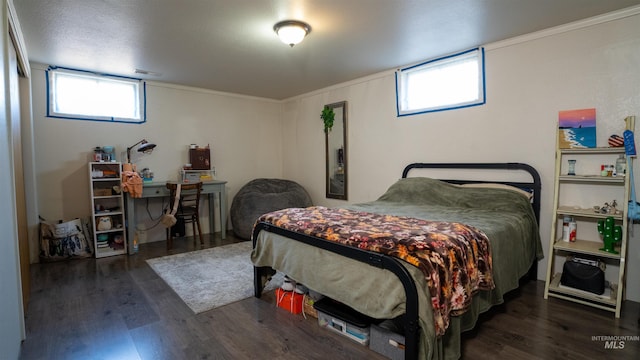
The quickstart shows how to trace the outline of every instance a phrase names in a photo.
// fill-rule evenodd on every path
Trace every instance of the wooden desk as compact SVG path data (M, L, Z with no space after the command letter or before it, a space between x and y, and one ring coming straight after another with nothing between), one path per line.
M127 193L127 237L129 254L133 254L133 241L135 234L137 219L135 212L135 201L141 199L157 197L169 197L169 191L166 187L166 182L154 182L150 183L145 183L143 187L142 197L138 198L131 198L129 193ZM203 182L202 194L208 195L209 217L209 227L212 234L215 230L215 196L217 193L219 200L219 206L218 213L221 226L221 237L225 240L226 230L226 202L225 187L226 181L216 180Z

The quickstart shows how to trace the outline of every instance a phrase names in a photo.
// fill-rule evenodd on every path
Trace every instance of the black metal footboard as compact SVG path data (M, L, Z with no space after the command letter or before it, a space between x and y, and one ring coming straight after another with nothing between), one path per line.
M509 163L413 163L406 166L402 174L402 178L407 178L410 171L416 169L444 169L463 170L467 169L484 170L499 170L522 171L527 172L532 179L530 182L523 182L492 180L475 180L453 179L439 179L439 180L455 184L476 183L498 183L512 186L520 188L533 194L532 205L538 224L540 219L541 189L541 179L539 174L535 168L530 165L523 163L517 163L511 162Z
M406 312L404 317L405 345L405 359L418 359L419 331L419 306L417 288L410 274L398 259L382 254L347 246L334 242L280 228L264 222L258 222L254 228L252 237L254 249L256 244L258 234L263 230L305 243L376 267L388 270L395 274L401 282L404 288L406 296ZM263 289L263 279L268 275L269 267L254 267L254 293L257 298L261 296Z

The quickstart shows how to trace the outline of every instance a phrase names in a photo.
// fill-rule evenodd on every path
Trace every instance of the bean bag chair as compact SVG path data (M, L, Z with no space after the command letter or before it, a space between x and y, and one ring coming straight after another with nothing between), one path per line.
M308 207L313 205L310 197L304 188L296 182L282 179L275 179L259 178L251 181L242 187L233 199L230 210L230 216L234 234L241 239L249 240L251 238L253 227L257 219L263 214L274 211L294 207Z

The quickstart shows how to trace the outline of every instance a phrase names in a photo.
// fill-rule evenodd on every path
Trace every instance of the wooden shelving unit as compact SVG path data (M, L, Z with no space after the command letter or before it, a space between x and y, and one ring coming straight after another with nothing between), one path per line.
M630 196L630 188L629 177L621 174L615 177L608 177L590 174L584 175L578 174L569 176L563 169L563 165L569 157L581 161L588 161L595 156L606 159L608 164L614 164L617 157L625 154L625 148L581 148L579 149L557 149L556 154L553 215L552 214L551 239L544 297L546 299L550 296L614 312L616 317L620 317L621 304L624 297L628 219L627 218L627 206ZM606 271L616 271L608 277L613 279L604 294L600 295L565 286L560 283L562 266L565 257L570 255L581 256L602 261L608 265ZM580 220L582 224L588 228L596 229L598 221L612 216L616 224L622 227L622 239L616 247L617 254L601 250L603 243L597 236L585 238L579 237L573 242L563 241L561 234L562 221L564 216L570 216ZM608 186L610 191L616 192L619 213L600 213L592 208L584 208L560 205L561 194L573 187L573 195L582 193L579 189L585 185L594 186ZM590 196L598 196L599 191L591 191ZM600 204L612 199L602 198Z

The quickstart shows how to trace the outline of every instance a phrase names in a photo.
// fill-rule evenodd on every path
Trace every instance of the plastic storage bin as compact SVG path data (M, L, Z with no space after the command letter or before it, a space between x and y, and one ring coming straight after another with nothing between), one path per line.
M375 320L354 310L348 306L326 297L315 302L314 305L318 315L318 322L320 326L340 334L365 346L369 345L370 331L370 326Z

